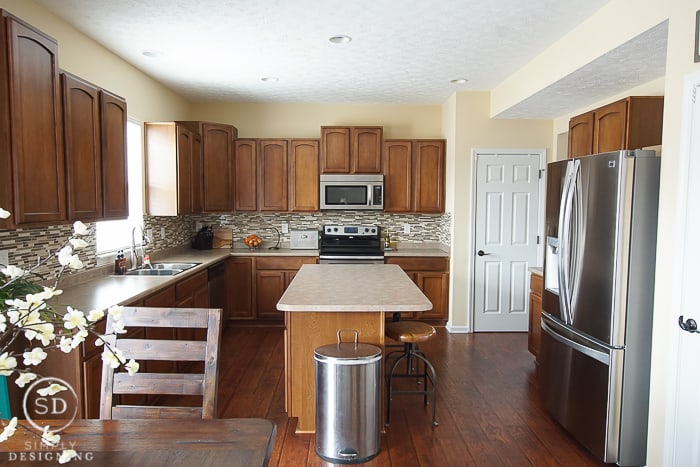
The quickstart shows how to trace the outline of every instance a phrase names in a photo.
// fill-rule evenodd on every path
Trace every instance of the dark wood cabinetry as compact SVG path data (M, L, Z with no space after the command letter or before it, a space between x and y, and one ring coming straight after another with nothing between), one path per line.
M302 211L318 211L320 206L319 203L319 140L314 139L310 140L299 140L295 139L289 141L289 211L297 212Z
M437 257L386 257L385 264L398 264L433 304L432 310L420 313L402 314L403 318L423 320L441 320L443 325L448 318L449 272L449 259ZM391 314L387 314L387 318L391 320Z
M226 299L225 319L253 319L255 315L253 304L253 258L249 257L231 257L226 260L225 268L226 288Z
M127 218L129 213L128 208L128 175L126 142L127 106L124 99L105 90L100 90L101 141L102 149L103 197L104 219L111 219Z
M637 149L648 146L653 146L661 144L663 117L663 96L635 96L620 100L570 119L569 124L568 157L575 157L605 152L627 149Z
M321 131L321 173L382 173L382 153L383 127L342 127L322 126Z
M102 194L102 167L99 88L69 73L61 73L63 104L64 134L68 212L69 219L93 220L103 218Z
M288 144L287 140L260 140L259 145L258 169L259 205L259 211L288 211Z
M66 172L68 220L94 220L124 218L128 217L128 192L126 138L126 101L74 75L65 72L61 74Z
M276 139L240 139L235 141L235 211L272 211L277 212L300 211L315 211L319 210L318 191L318 140Z
M198 213L202 210L201 161L201 136L189 126L174 122L149 122L144 125L145 137L144 147L145 147L146 208L149 215L167 216Z
M537 361L539 352L541 331L542 296L543 284L543 278L541 274L531 273L530 282L529 312L528 333L528 350L534 355Z
M312 264L316 263L316 257L259 257L255 259L255 299L256 317L260 319L269 320L278 320L282 321L284 318L284 313L277 310L276 305L284 292L296 273L303 264Z
M384 210L388 212L408 212L439 213L444 212L445 196L445 140L385 140L384 145L384 164L383 169L385 181L385 201Z
M0 10L0 136L0 206L12 212L12 217L0 221L0 229L33 224L59 223L67 220L65 173L62 121L60 109L60 92L57 41L4 11Z

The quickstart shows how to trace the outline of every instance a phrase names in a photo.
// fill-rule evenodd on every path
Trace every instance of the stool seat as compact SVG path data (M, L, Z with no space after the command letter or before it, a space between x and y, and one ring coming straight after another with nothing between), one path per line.
M436 331L434 327L425 323L414 321L397 321L395 322L390 322L385 324L385 335L394 340L405 343L416 343L426 341L435 335Z

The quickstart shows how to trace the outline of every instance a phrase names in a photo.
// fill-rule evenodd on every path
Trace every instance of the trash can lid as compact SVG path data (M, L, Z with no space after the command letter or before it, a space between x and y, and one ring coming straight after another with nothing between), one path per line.
M338 343L336 344L331 344L319 347L314 352L314 358L318 361L335 361L342 364L367 363L381 358L381 349L374 345L359 343Z

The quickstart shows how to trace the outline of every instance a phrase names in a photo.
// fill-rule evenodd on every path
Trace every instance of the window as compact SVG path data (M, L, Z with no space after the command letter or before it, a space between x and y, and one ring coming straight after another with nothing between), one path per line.
M104 221L96 223L96 249L98 255L112 253L122 249L130 248L132 228L137 225L143 227L143 135L142 124L128 120L127 125L127 152L129 203L129 217L125 220Z

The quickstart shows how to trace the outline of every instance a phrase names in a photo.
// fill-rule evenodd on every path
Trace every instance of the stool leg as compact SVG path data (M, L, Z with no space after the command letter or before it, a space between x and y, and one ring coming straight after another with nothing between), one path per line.
M415 358L420 359L424 363L426 371L425 374L428 375L429 373L429 378L432 384L431 397L433 401L432 414L432 423L434 427L439 425L436 419L436 400L437 396L436 381L436 374L433 366L422 353L414 353ZM428 406L428 400L427 379L426 384L424 388L426 392L424 394L424 404Z
M408 353L404 353L398 358L396 360L393 364L390 371L387 376L387 410L385 426L389 426L390 422L391 407L392 391L392 379L393 375L401 360L408 358Z

